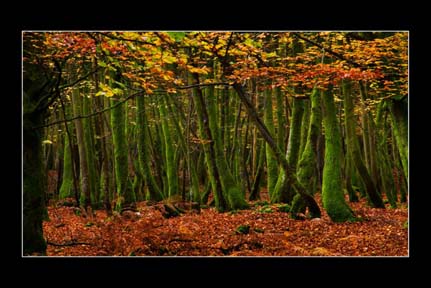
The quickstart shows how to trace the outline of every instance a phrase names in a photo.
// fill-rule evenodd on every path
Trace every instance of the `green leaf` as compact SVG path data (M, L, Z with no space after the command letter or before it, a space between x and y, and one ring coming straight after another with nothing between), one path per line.
M108 65L104 62L99 60L98 63L98 65L102 67L106 67Z
M174 39L175 39L176 42L179 42L185 37L186 33L184 32L167 32L168 35Z

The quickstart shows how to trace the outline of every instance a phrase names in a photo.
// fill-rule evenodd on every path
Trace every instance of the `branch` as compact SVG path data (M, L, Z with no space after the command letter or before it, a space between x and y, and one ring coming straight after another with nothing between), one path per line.
M180 86L175 88L178 89L186 89L198 87L205 86L214 86L219 85L230 86L232 85L226 82L217 82L215 83L206 83L196 84L185 86Z
M60 86L59 89L62 89L70 87L75 85L84 80L89 76L93 74L99 70L99 67L98 67L93 70L89 72L83 76L74 81L74 82Z
M292 34L301 39L313 45L325 50L327 52L338 58L347 62L355 67L364 69L367 68L363 66L350 59L349 59L342 55L314 41L302 36L298 33L296 32L292 32Z
M51 126L54 125L67 122L70 122L74 120L87 118L92 117L105 112L113 109L117 107L127 101L131 99L144 92L145 91L140 91L138 92L130 95L119 102L113 105L106 108L87 115L80 115L70 118L57 121L53 122L47 124L34 127L31 129L38 129Z

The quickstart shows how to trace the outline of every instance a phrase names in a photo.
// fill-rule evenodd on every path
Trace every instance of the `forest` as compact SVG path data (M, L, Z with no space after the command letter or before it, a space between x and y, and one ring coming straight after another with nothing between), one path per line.
M22 31L22 131L23 135L22 256L380 256L409 256L409 161L409 76L409 33L405 31L188 31Z

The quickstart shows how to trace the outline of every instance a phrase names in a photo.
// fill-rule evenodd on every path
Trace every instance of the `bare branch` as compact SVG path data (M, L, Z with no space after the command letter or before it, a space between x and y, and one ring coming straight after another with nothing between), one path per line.
M214 86L219 85L230 86L232 85L226 82L216 82L214 83L206 83L196 84L185 86L180 86L175 88L178 89L188 89L197 87L208 86Z

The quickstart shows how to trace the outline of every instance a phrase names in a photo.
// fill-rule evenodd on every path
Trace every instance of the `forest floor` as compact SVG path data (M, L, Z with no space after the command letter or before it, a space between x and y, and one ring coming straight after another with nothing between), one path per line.
M388 203L385 209L370 208L363 199L356 203L349 203L360 221L344 223L333 223L322 208L322 218L301 220L290 219L290 214L282 211L282 206L261 201L250 202L250 209L224 213L219 213L213 208L204 208L199 212L188 212L177 217L165 218L155 204L148 206L146 202L138 202L138 212L128 211L122 215L116 214L108 218L104 210L96 210L93 219L80 216L77 208L54 205L48 207L49 219L43 223L44 234L48 242L47 255L52 256L408 256L408 210L406 204L402 204L396 209L389 208ZM321 200L318 194L316 198L321 207Z

